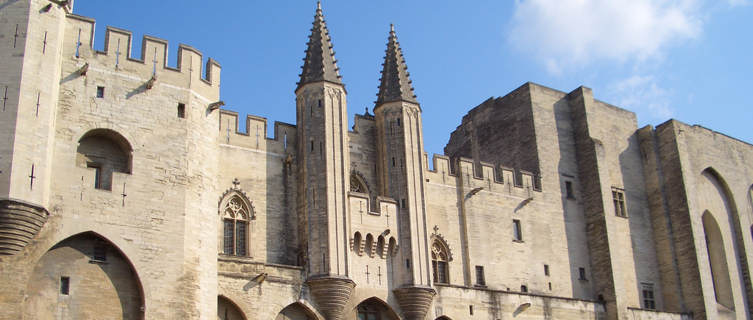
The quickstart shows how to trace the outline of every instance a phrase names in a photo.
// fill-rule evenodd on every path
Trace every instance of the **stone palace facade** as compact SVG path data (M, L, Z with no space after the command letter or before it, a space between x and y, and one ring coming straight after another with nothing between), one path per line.
M266 137L267 120L220 109L220 65L211 58L203 67L201 52L181 44L175 69L167 66L167 41L145 36L139 59L131 52L132 33L109 26L103 51L93 49L94 20L74 14L71 0L0 0L0 319L364 319L751 319L753 259L753 146L711 130L670 120L656 127L637 128L636 114L595 99L591 90L582 86L568 93L528 83L502 97L488 99L468 112L450 138L443 155L428 156L423 149L422 108L414 93L395 31L390 30L375 108L348 123L346 90L339 74L321 7L317 7L294 102L296 124L274 122L274 137ZM246 132L237 131L239 120L246 121Z

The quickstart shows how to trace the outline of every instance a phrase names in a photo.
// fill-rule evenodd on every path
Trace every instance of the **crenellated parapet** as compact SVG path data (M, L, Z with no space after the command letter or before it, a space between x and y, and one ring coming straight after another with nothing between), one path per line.
M432 183L437 183L452 186L456 186L458 177L462 177L464 186L471 189L482 188L488 191L492 191L503 192L524 197L531 197L534 192L542 192L540 176L523 170L499 166L484 162L479 162L480 169L476 167L475 160L461 157L454 160L446 156L434 154L432 158L433 169L426 168L428 181ZM426 162L428 165L428 155L424 154Z
M136 58L132 51L133 36L131 31L107 26L103 51L94 49L95 29L95 20L74 14L67 14L66 32L62 50L64 66L63 81L72 76L85 76L91 70L103 73L117 73L134 80L138 79L143 82L143 90L151 90L155 85L162 84L184 88L189 88L212 102L219 98L219 94L221 67L219 63L211 58L203 65L203 56L201 52L190 46L181 43L178 48L176 67L168 66L168 41L150 36L143 36L140 57Z
M267 137L267 132L268 120L263 117L247 115L246 120L246 131L239 131L239 116L237 112L221 109L219 120L220 121L219 128L220 128L219 143L234 146L254 149L282 155L294 154L297 134L297 129L295 125L276 121L274 123L273 137Z

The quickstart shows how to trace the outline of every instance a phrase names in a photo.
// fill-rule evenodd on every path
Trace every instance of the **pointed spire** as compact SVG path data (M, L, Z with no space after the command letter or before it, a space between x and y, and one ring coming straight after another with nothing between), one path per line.
M304 59L304 63L297 89L305 84L320 81L325 81L342 84L335 58L333 48L321 7L321 2L317 1L317 8L313 24L307 45L306 55Z
M376 103L377 106L387 102L402 101L414 103L418 104L403 55L399 45L393 24L391 24L383 68L381 75L378 97Z

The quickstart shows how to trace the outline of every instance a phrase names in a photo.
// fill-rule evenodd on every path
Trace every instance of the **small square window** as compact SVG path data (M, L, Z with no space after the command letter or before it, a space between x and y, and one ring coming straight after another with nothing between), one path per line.
M515 241L522 242L523 240L522 233L521 224L520 220L514 219L513 222L513 240Z
M104 98L105 91L105 87L103 86L97 86L96 97L99 98Z
M584 267L580 267L579 270L579 280L587 280L586 275L586 269Z
M567 198L570 199L575 199L575 197L572 182L570 181L565 181L566 193Z
M545 276L550 276L550 274L549 265L545 264L544 267L544 272Z
M483 266L477 266L475 267L476 275L476 284L480 286L484 286L486 285L485 281L484 268Z
M520 292L527 293L528 291L528 289L526 285L521 285L520 290Z
M181 103L179 103L177 109L177 114L178 118L185 118L185 104Z
M69 295L70 285L70 281L69 277L61 277L60 280L60 294L63 295Z
M406 201L405 199L401 199L401 208L405 209L406 207Z

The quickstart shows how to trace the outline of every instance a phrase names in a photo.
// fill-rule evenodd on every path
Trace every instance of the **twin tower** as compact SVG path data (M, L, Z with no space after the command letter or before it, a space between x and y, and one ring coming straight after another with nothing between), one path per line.
M297 160L298 194L297 212L299 219L301 246L307 265L307 280L312 296L328 319L340 319L345 305L358 284L353 275L353 253L350 249L353 221L348 196L350 189L351 165L349 150L346 92L340 76L326 23L319 3L316 12L296 93L298 140ZM378 197L393 199L397 205L397 225L383 232L397 238L399 250L391 262L391 289L407 319L423 319L435 293L431 286L431 263L427 241L424 177L424 163L421 110L415 96L395 31L391 27L381 78L378 96L374 109L376 130L376 192Z

